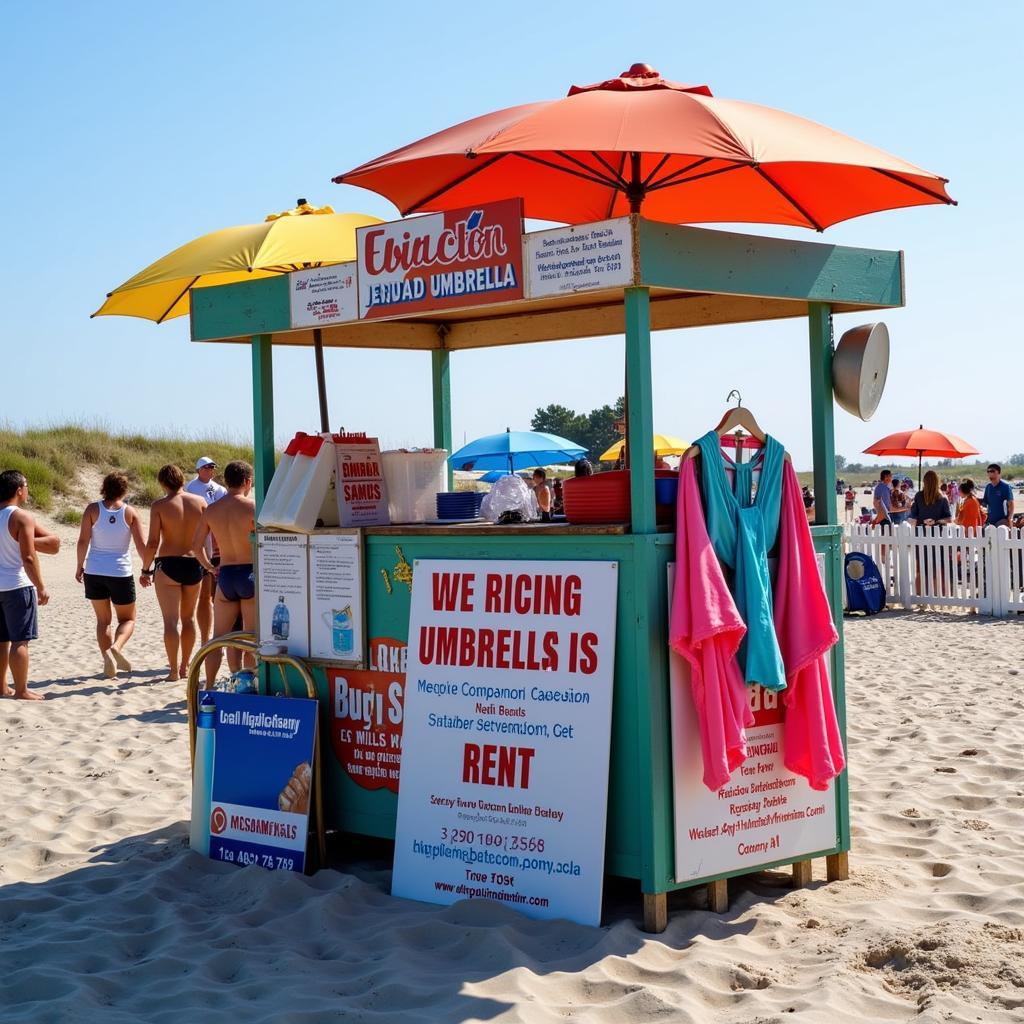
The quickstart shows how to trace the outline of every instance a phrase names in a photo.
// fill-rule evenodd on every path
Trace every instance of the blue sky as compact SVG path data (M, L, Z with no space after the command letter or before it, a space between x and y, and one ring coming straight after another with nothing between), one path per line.
M526 3L482 4L67 3L3 5L4 146L0 175L8 241L2 266L4 395L0 418L15 426L78 420L152 432L167 429L251 436L249 353L243 347L191 345L184 319L160 326L128 318L88 318L110 289L178 244L217 227L253 222L299 198L394 219L396 210L374 194L330 184L331 176L433 131L500 107L563 95L570 84L598 81L644 60L673 80L707 83L715 94L778 107L829 125L947 177L959 208L926 207L865 217L827 230L823 241L906 251L908 308L885 315L894 343L887 392L874 419L866 425L837 409L837 450L852 459L877 436L921 423L960 433L993 459L1022 450L1020 284L1021 53L1024 6L1012 2L969 5L822 4ZM794 322L660 333L654 341L656 429L692 437L716 423L730 388L739 388L762 425L786 444L799 467L810 463L810 438L806 328ZM557 402L583 411L611 401L622 391L621 337L456 353L452 362L455 441L527 424L535 407ZM386 446L431 442L429 357L421 353L329 350L326 363L333 423L378 434ZM275 400L278 437L317 425L312 351L275 350ZM813 231L729 227L816 240ZM861 321L837 317L837 332Z

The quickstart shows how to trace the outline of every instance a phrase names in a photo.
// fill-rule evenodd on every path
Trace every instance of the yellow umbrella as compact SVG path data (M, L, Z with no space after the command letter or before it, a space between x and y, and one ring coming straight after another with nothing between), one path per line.
M655 433L653 437L655 455L659 456L672 455L681 455L689 448L689 444L681 439L672 436ZM617 461L625 444L624 439L615 443L599 456L599 461Z
M376 218L358 213L335 213L330 206L315 208L300 199L295 209L268 216L263 223L221 229L192 240L148 266L113 291L93 316L108 315L133 316L161 322L189 313L189 289L249 280L301 269L355 260L355 229L382 222Z

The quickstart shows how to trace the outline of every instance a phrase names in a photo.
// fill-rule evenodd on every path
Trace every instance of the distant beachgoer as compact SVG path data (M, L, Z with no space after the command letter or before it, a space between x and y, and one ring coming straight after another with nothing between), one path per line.
M923 488L916 495L910 512L909 521L912 526L924 526L929 527L945 525L951 522L952 514L947 498L941 491L937 472L930 470L924 475Z
M983 526L983 519L981 505L974 493L975 486L973 480L967 478L958 486L961 497L956 516L956 524L962 527L970 534L977 534Z
M14 682L14 698L28 700L42 700L41 696L28 689L30 658L28 644L38 638L37 607L48 604L49 596L42 579L38 558L39 553L56 554L60 545L59 538L38 525L32 516L23 509L29 494L28 481L17 469L0 472L0 697L11 696L6 680L9 670Z
M890 520L894 526L898 525L905 521L908 517L910 504L907 498L906 493L899 484L894 483L891 493L891 499Z
M855 509L856 494L852 486L848 486L844 495L845 516L847 522L853 522Z
M239 616L245 630L256 633L256 608L252 541L250 535L254 529L255 500L250 496L253 480L253 469L247 462L233 461L225 466L224 479L228 486L225 496L206 508L193 536L192 548L199 560L216 580L213 628L214 636L221 636L232 631ZM207 656L205 663L207 689L213 687L221 663L222 649L218 649ZM215 567L207 553L206 542L212 533L222 556L219 565ZM228 666L235 672L242 664L240 651L228 649ZM255 662L247 655L246 662L251 666Z
M184 475L178 466L166 465L159 470L158 479L166 496L154 502L151 510L149 534L144 556L141 584L144 588L154 584L163 620L164 642L169 664L168 681L186 676L196 637L195 611L204 570L198 560L190 553L195 532L206 505L204 500L184 491Z
M546 473L544 469L538 467L533 472L533 486L542 522L551 522L552 495L551 489L546 480Z
M593 475L593 464L586 458L581 458L574 463L574 477L585 477Z
M100 488L101 500L88 505L83 512L77 548L76 582L84 583L85 593L95 612L97 642L103 661L103 675L112 679L118 670L131 671L132 666L122 651L134 632L136 617L136 590L129 547L133 540L140 558L145 558L145 546L139 514L123 500L130 482L122 472L112 472L105 477ZM118 620L112 640L110 630L114 613Z
M560 515L564 514L564 494L563 483L561 479L556 479L553 484L552 514L556 515Z
M892 472L884 469L879 476L879 483L875 486L873 494L873 501L874 517L872 521L873 525L891 524L892 488L891 484Z
M1014 505L1012 488L1005 482L1001 480L1001 468L999 464L994 463L989 465L987 469L988 481L982 499L987 508L987 518L986 525L995 526L1008 525L1014 514Z
M196 463L196 476L184 486L185 491L204 499L207 505L211 505L227 494L227 489L213 479L217 466L216 462L208 456L201 456ZM196 613L201 645L205 645L211 634L215 581L212 574L206 573L202 580ZM206 551L213 566L219 565L220 557L212 537L207 540Z

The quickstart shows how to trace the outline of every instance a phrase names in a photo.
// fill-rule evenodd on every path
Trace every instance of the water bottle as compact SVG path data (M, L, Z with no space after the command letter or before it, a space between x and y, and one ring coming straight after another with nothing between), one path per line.
M274 609L272 619L272 635L275 640L287 640L289 637L290 625L290 614L287 607L284 602L283 594Z
M258 692L255 672L249 669L243 668L233 673L231 677L229 688L231 692L238 694L255 694Z
M198 713L193 771L192 808L190 831L190 847L204 856L209 856L210 822L212 803L212 789L214 769L215 739L215 706L212 693L204 691L201 696Z

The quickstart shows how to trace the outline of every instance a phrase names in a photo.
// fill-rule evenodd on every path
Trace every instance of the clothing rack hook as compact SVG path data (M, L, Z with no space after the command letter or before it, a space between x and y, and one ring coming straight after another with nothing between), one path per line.
M737 401L737 408L742 407L742 398L741 394L738 390L734 389L729 392L726 401L729 402L735 394Z

